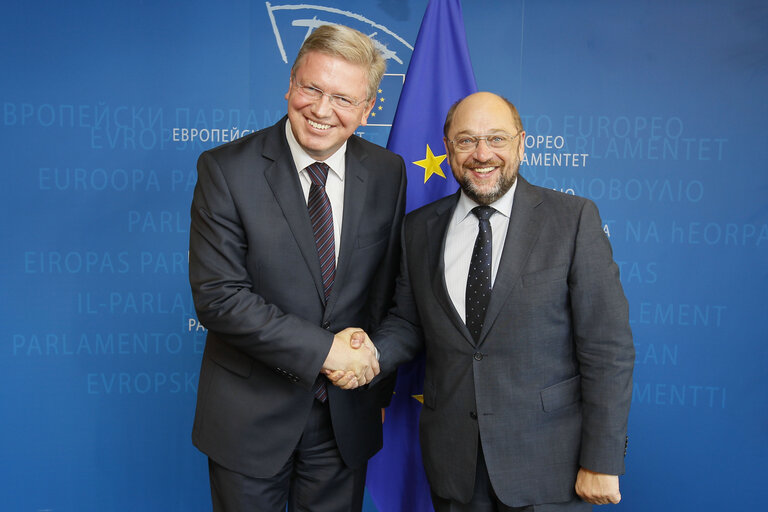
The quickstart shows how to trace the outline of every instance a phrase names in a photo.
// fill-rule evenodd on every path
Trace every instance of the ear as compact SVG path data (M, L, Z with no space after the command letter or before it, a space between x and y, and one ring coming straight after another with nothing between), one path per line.
M289 87L284 97L287 101L288 100L293 82L293 73L291 73L289 77Z
M519 140L518 155L519 160L522 161L524 156L525 148L525 139L526 135L525 131L521 131L519 136Z
M368 117L373 109L375 105L376 100L375 95L365 107L361 115L361 119L360 124L362 126L366 126Z

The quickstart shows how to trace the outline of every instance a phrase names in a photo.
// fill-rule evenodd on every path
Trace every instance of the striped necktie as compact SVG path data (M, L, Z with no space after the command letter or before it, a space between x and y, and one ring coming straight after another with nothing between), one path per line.
M335 276L335 247L333 218L331 205L325 190L325 186L330 166L321 162L316 162L306 168L312 182L308 199L308 208L319 259L325 299L329 299Z
M329 167L326 163L316 162L305 168L312 182L308 198L308 210L319 259L325 300L329 299L335 276L335 247L333 218L331 205L325 190ZM325 376L319 375L313 387L313 392L316 399L324 403L327 399L327 388Z

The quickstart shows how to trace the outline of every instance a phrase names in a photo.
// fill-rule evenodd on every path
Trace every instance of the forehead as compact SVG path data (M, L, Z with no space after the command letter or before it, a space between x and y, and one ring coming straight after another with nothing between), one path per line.
M503 100L493 97L483 97L481 98L470 98L458 105L451 124L450 131L455 134L462 133L484 134L500 131L515 133L515 126L511 111L508 106Z
M367 71L364 66L352 63L342 58L314 51L306 54L300 62L296 70L296 77L303 82L320 88L328 92L337 93L341 92L356 95L361 91L365 92L367 85Z

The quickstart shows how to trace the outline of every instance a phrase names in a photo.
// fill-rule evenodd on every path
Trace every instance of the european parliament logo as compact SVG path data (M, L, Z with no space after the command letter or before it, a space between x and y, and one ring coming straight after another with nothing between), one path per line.
M289 62L288 55L295 55L306 37L316 28L322 25L331 24L345 25L356 29L369 36L386 58L398 64L403 65L402 52L406 52L408 59L414 47L404 39L386 27L371 20L361 14L328 6L304 4L292 4L274 5L270 2L265 2L269 18L271 22L278 48L285 64Z

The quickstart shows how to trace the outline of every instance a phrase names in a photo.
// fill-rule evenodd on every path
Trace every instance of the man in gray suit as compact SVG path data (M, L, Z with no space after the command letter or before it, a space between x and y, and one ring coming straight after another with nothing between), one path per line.
M352 349L334 333L349 325L375 330L391 304L398 264L406 185L402 158L352 134L370 114L386 63L369 38L347 27L321 26L306 39L290 72L287 116L273 126L202 154L198 163L198 179L191 210L190 249L190 279L197 315L208 331L200 375L192 442L208 456L213 508L217 511L269 511L300 510L336 512L361 510L367 461L382 446L381 409L391 394L391 388L345 391L327 385L321 370L348 369L361 384L373 378L379 367L372 351Z
M400 275L395 295L396 306L373 336L383 374L425 350L426 364L420 435L424 465L437 511L577 511L620 500L618 477L623 472L634 353L626 300L597 209L591 201L531 185L517 173L524 151L525 132L515 106L499 96L483 92L470 95L450 109L445 124L445 142L450 164L462 190L408 214L404 224ZM353 375L336 372L330 377L349 389L357 384ZM354 346L362 336L354 334Z

